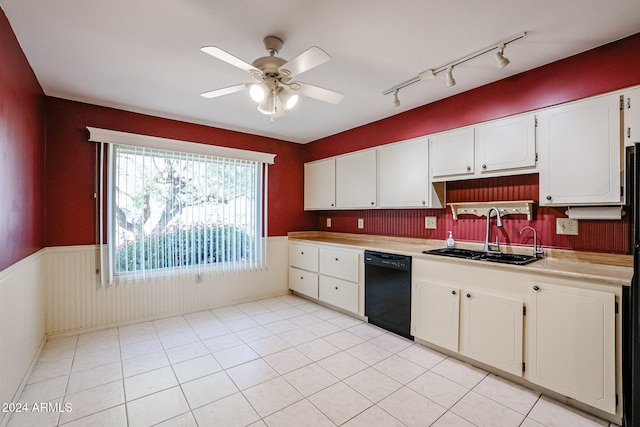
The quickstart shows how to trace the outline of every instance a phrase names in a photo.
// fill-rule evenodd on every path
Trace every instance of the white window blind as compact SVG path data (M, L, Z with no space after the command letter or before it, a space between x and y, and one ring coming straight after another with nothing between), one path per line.
M99 198L107 202L106 217L101 220L101 230L106 225L107 242L102 244L101 269L103 283L111 283L115 280L143 279L150 276L200 272L208 270L248 270L262 267L266 261L266 197L267 165L258 158L262 156L274 156L255 152L254 159L225 157L203 153L208 146L172 141L171 148L187 148L183 151L161 149L154 146L120 144L112 142L108 144L108 162L107 184L100 187L109 189ZM254 153L238 150L234 154ZM212 147L216 153L222 147Z

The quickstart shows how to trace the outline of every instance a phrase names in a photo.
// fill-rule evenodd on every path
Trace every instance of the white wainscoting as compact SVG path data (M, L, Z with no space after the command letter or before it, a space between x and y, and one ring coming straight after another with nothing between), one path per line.
M54 247L46 249L45 275L46 279L46 334L69 333L140 321L229 305L288 293L287 270L288 245L286 236L268 238L268 264L266 269L247 272L206 272L202 274L202 283L197 283L194 274L171 278L162 277L139 282L122 283L109 286L101 286L96 271L98 259L98 247L93 245L86 246Z
M0 271L0 402L8 403L13 401L17 392L22 389L22 382L31 369L44 342L45 334L45 281L42 274L45 257L45 249L23 259L4 270ZM0 426L7 414L0 412Z

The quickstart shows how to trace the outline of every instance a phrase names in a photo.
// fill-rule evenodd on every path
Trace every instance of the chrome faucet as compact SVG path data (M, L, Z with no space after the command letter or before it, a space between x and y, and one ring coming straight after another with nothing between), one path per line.
M533 231L533 256L538 259L538 255L540 255L544 254L544 250L543 250L542 246L538 247L537 242L537 233L535 229L533 227L529 226L525 226L520 230L520 234L521 236L524 230L529 229Z
M490 243L490 227L491 213L493 209L496 214L497 224L496 222L497 227L502 227L502 222L499 210L497 207L490 207L487 213L486 230L485 242L484 246L483 251L488 252L498 251L499 247L498 244L498 240L496 236L496 243Z

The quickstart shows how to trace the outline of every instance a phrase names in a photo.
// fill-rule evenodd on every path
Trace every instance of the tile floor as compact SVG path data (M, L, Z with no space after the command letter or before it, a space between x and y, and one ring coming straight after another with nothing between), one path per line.
M184 426L463 426L605 426L609 423L573 409L479 369L460 362L356 319L295 296L290 295L48 341L20 399L20 403L50 403L40 412L13 413L9 426Z

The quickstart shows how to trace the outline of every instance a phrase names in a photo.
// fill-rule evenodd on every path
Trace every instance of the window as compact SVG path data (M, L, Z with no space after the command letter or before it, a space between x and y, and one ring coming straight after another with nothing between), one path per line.
M204 270L247 270L261 267L265 260L265 215L266 167L259 155L264 154L248 152L169 140L155 141L151 144L143 140L136 145L120 144L122 138L106 138L102 135L102 140L108 139L108 170L106 187L108 191L100 199L107 202L106 216L107 242L102 259L103 282L111 283L114 279L136 279L178 272L200 272ZM90 127L91 140L98 137ZM217 154L237 155L228 158ZM121 136L119 132L96 130L116 134Z

